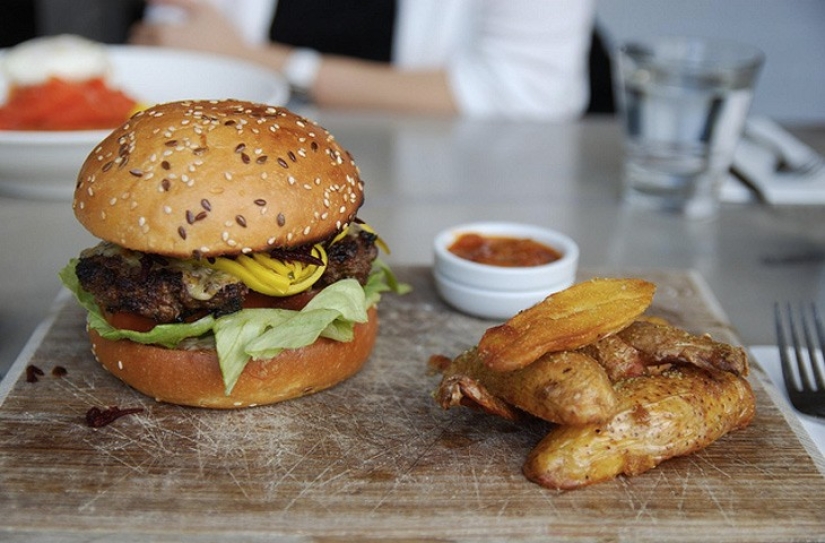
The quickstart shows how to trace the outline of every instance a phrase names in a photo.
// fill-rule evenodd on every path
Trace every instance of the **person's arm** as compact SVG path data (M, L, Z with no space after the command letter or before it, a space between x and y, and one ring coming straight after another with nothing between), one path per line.
M316 80L309 92L314 102L323 107L366 108L438 114L453 114L457 113L445 72L440 70L399 70L387 64L324 54L321 60ZM274 43L262 46L248 44L220 11L208 3L194 0L156 0L156 3L178 7L186 11L187 15L183 21L175 23L140 23L133 28L131 42L135 44L156 45L217 53L233 56L257 63L280 72L294 48Z

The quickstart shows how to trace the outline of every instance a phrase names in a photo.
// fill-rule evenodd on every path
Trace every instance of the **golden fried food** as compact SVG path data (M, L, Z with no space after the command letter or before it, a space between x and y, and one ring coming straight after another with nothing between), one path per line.
M545 420L561 424L580 425L607 421L614 415L618 406L618 399L606 372L596 360L581 352L567 351L546 354L525 368L510 372L494 372L483 364L476 349L472 349L457 357L444 371L444 376L435 396L444 409L457 405L466 405L468 400L490 413L511 418L502 413L507 411L498 406L493 410L486 407L493 403L493 398Z
M630 379L616 385L620 406L618 413L607 423L578 426L563 426L555 429L537 445L522 468L527 478L543 486L556 489L572 489L611 479L621 474L632 475L643 473L667 459L698 451L729 432L747 426L755 414L755 398L747 381L731 372L705 370L690 365L673 367L660 375Z
M642 354L645 365L660 364L676 361L688 362L696 366L708 369L716 369L731 372L737 375L748 376L748 360L744 348L714 341L708 335L698 336L669 325L639 320L617 333L618 338Z
M445 409L453 407L462 406L481 410L488 414L498 416L511 421L517 421L521 419L523 413L513 406L490 392L476 379L460 373L443 377L439 388L433 393L437 403Z
M694 335L666 323L654 321L643 317L613 335L601 339L583 347L579 350L596 359L605 369L612 382L658 372L660 367L665 367L672 363L688 363L701 368L727 371L743 376L748 375L748 360L744 348L715 341L708 335Z
M489 329L482 338L478 346L479 354L485 365L496 371L511 371L525 367L549 352L574 350L626 327L645 311L652 302L655 287L652 283L639 279L611 279L601 278L579 283L567 289L551 295L536 305L521 312L503 324Z

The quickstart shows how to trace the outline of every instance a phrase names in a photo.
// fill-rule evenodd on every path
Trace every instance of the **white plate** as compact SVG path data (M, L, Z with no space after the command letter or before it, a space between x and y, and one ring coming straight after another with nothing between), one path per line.
M283 106L289 98L289 87L279 74L254 65L226 57L152 47L126 46L107 46L113 69L111 84L131 95L141 103L149 105L156 103L187 99L211 99L232 98ZM0 194L25 197L70 199L73 193L77 172L88 154L110 131L102 130L42 132L30 131L0 131ZM7 82L0 73L0 97L5 101Z

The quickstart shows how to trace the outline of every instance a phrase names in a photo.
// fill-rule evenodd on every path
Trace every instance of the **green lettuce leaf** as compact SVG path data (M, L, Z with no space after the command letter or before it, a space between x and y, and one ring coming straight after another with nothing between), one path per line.
M407 285L399 283L387 265L377 260L364 288L354 278L339 281L323 289L300 311L281 309L246 309L218 318L208 316L191 323L160 324L147 332L117 329L106 321L91 294L82 289L76 275L77 259L73 259L58 273L64 285L74 294L78 301L88 312L88 324L104 338L112 340L127 339L135 342L173 348L185 339L202 337L214 333L216 348L228 396L249 360L272 358L285 349L295 349L311 344L320 337L346 342L352 340L354 324L367 322L367 309L379 301L383 292L391 291L402 294L410 290Z

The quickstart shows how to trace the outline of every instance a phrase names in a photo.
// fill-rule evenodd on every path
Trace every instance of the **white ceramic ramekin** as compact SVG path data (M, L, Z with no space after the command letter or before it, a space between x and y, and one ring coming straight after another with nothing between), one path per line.
M479 222L455 226L439 233L434 239L434 277L437 289L442 298L455 308L472 315L492 319L507 319L519 311L537 303L549 295L572 285L575 280L579 256L578 246L569 236L554 230L531 225L503 222ZM544 265L520 267L504 267L478 263L460 257L450 252L449 247L465 232L495 237L526 238L549 246L562 253L560 259Z

